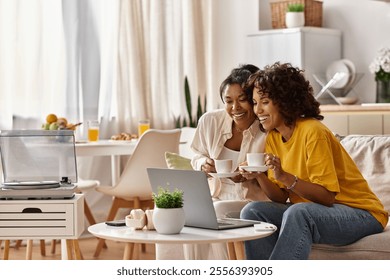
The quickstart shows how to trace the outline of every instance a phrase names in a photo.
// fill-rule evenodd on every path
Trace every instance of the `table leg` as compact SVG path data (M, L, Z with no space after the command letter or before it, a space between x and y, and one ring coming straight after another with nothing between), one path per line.
M42 256L46 256L46 253L45 240L40 240L40 248L41 254Z
M80 250L79 244L77 239L70 239L64 240L66 239L61 239L61 259L64 260L79 260L83 259L83 257Z
M69 260L75 259L73 257L73 250L74 252L73 245L73 241L71 240L66 240L66 246L67 256Z
M56 243L57 243L56 239L52 239L51 242L51 253L54 254L55 254L56 248Z
M26 260L31 260L32 258L33 242L33 240L27 240L26 251Z
M237 242L229 242L227 243L228 255L230 260L244 260L246 259L244 247L244 243L241 241Z
M69 259L68 254L67 248L67 244L65 239L61 239L61 258L62 260L66 260Z
M134 252L134 243L126 243L125 246L123 260L131 260Z
M237 260L236 252L235 251L235 247L233 242L228 242L227 244L227 248L228 252L229 260Z
M4 249L3 259L6 260L10 259L9 258L10 241L11 240L5 240Z
M77 239L73 239L72 242L73 242L73 246L75 258L77 260L82 260L83 258L83 257L80 250L79 243Z

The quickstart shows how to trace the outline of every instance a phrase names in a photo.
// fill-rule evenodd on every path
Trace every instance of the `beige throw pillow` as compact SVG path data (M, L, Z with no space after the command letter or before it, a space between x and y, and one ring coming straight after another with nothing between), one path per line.
M381 201L387 211L390 213L390 137L387 135L348 135L341 142L344 147L351 157L355 162L371 188Z
M171 169L189 170L193 170L193 168L191 164L191 160L188 158L183 157L178 154L169 152L165 152L165 158L167 165L168 168Z

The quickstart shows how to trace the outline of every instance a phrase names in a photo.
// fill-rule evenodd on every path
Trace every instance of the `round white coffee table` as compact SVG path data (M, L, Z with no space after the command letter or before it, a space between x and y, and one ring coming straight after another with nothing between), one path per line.
M184 227L180 233L181 234L169 235L158 234L155 230L138 230L125 226L119 227L109 226L104 223L100 223L91 226L87 229L90 233L99 238L122 242L126 243L124 259L130 259L133 253L134 248L134 244L142 243L153 244L184 244L227 243L229 255L229 259L245 259L243 241L245 241L262 238L271 235L276 230L259 231L255 231L253 227L247 227L234 229L218 230L212 230L188 227Z

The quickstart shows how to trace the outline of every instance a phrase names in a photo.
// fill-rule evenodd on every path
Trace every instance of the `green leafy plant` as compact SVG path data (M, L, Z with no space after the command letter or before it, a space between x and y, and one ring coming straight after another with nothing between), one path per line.
M165 189L160 186L158 189L157 194L155 193L152 194L153 199L157 208L182 208L183 206L183 191L176 189L172 192L171 192L167 189Z
M304 12L304 4L297 3L295 4L288 4L287 8L287 12Z
M188 116L186 117L180 116L176 118L175 119L175 127L178 128L189 126L190 127L196 127L200 117L204 114L206 106L206 98L205 96L204 103L204 107L202 108L201 100L200 96L198 96L197 103L197 110L195 118L194 117L192 113L192 107L191 94L189 85L187 77L185 77L184 84L184 92L186 104L186 107Z

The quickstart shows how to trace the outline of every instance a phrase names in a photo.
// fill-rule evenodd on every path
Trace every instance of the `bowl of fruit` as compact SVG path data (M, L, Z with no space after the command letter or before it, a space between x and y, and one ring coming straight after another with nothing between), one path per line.
M47 130L75 130L77 127L78 126L82 124L80 121L80 123L72 124L74 123L69 123L67 119L63 117L57 117L57 115L55 114L50 114L46 116L46 121L43 125L42 123L42 129Z

